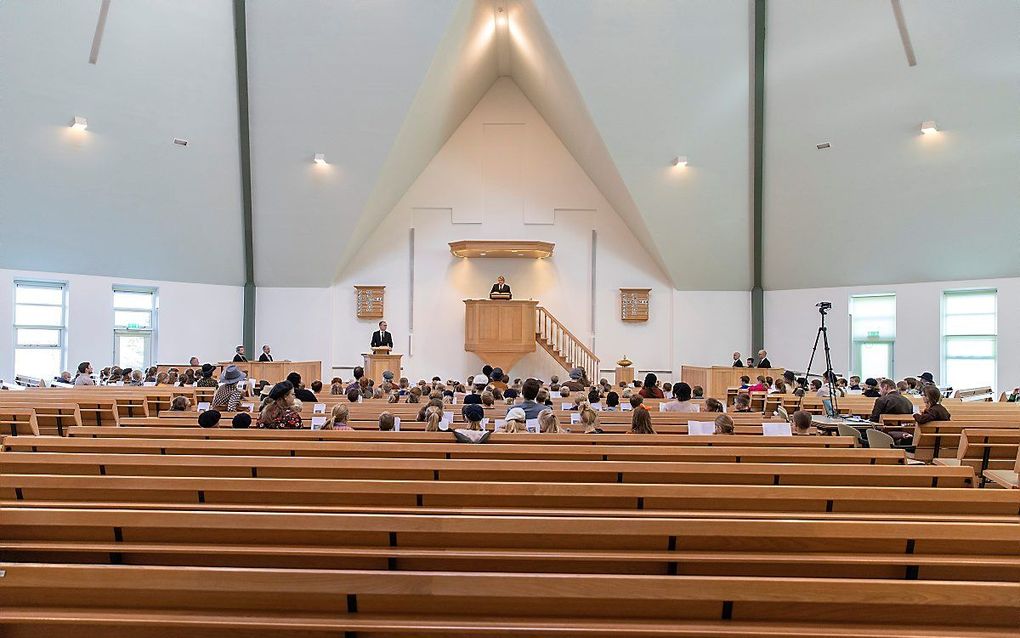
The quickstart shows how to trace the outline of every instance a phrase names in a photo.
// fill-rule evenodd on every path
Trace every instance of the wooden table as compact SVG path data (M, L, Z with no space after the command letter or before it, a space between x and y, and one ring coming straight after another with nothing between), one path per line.
M705 397L710 397L725 401L727 388L736 386L740 386L740 377L747 375L753 383L758 375L770 376L774 379L782 378L785 368L756 368L721 366L702 367L698 366L682 365L681 370L681 380L692 386L700 385L705 389Z

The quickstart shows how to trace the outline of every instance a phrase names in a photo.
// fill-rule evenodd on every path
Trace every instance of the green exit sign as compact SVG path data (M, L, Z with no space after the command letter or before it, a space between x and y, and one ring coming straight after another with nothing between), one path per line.
M879 331L869 331L866 336L870 339L875 339L879 338Z

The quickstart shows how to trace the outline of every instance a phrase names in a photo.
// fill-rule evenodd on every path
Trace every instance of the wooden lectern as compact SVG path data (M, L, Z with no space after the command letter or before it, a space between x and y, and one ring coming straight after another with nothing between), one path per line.
M397 353L392 353L389 348L383 347L381 348L373 348L372 353L363 353L365 374L370 379L374 379L377 388L383 383L383 373L388 370L392 372L394 377L394 384L401 376L401 355Z
M466 307L465 322L465 350L477 354L484 362L507 371L526 354L536 351L536 309L538 302L529 300L484 300L469 299L464 301Z
M322 361L284 361L262 362L257 361L237 362L219 362L220 369L217 373L217 378L227 366L234 365L244 372L250 378L258 380L265 380L273 384L285 380L289 372L296 372L301 375L302 381L307 388L313 380L320 379L322 374Z

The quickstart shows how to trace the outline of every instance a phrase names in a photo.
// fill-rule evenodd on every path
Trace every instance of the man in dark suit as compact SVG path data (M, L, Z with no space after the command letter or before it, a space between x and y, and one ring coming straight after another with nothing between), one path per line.
M496 283L494 283L490 291L490 299L495 294L502 294L509 295L512 300L512 293L509 285L505 283L505 279L503 276L499 276Z
M767 357L767 352L763 349L758 352L759 359L757 366L759 368L772 368L771 364Z
M393 348L392 334L387 331L387 323L384 321L379 321L379 330L375 331L372 336L371 343L372 348L386 347Z
M235 355L233 359L234 362L247 362L245 354L245 347L242 345L238 345L235 349Z
M732 367L745 367L741 359L741 353L737 352L733 352L733 360Z
M274 360L271 354L271 348L267 345L262 346L262 352L259 357L259 362L270 362L274 361Z

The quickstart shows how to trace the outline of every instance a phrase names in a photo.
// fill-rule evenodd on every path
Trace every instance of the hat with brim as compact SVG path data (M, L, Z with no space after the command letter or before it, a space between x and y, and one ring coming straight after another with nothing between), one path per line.
M199 427L208 428L215 427L219 422L222 414L216 410L207 410L199 414L198 421Z
M934 383L933 373L929 372L925 372L919 375L919 379L926 381L928 383Z
M472 422L480 422L484 417L484 410L480 404L468 404L463 406L462 413L465 419Z
M277 400L285 396L294 389L293 384L288 381L282 381L273 386L268 395L271 400Z
M207 363L202 365L201 371L201 375L206 378L211 377L214 371L214 365Z
M510 421L518 421L524 423L527 419L525 411L519 407L514 407L509 410L505 416L505 420Z
M240 370L237 366L231 365L225 369L224 374L222 374L218 383L220 386L239 383L244 381L246 377L245 373Z

